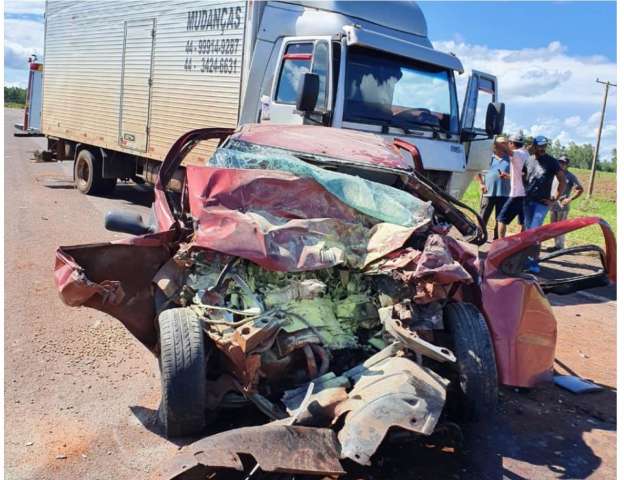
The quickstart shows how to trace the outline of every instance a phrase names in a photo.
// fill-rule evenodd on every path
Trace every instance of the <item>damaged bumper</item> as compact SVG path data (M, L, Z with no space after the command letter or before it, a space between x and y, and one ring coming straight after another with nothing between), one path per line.
M226 469L243 472L244 468L241 456L250 456L263 472L333 476L345 473L339 460L348 459L363 465L369 465L371 456L376 452L391 426L425 435L432 434L444 406L448 381L404 357L386 357L378 363L347 373L355 383L348 395L344 388L331 388L301 399L307 413L297 415L292 421L318 422L319 416L330 424L343 424L337 434L330 428L284 425L282 420L261 426L240 428L204 438L184 448L160 469L156 478L175 480L198 478ZM325 415L327 411L319 406L332 404L332 421Z

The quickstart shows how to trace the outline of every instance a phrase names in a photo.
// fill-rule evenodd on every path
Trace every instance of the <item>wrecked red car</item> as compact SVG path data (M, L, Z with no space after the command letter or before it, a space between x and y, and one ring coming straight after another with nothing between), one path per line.
M163 164L155 190L153 217L149 221L124 213L109 213L106 226L138 236L112 243L59 247L56 258L55 281L65 304L99 309L119 319L159 360L162 383L160 418L168 437L198 434L224 410L253 409L263 413L264 424L233 429L203 439L183 449L160 473L167 478L192 478L199 473L250 472L242 456L255 460L253 471L332 476L344 474L344 459L367 466L381 443L398 430L428 436L452 419L476 419L496 406L498 384L531 386L551 374L557 328L543 290L574 289L575 280L582 288L615 281L615 243L609 227L598 219L570 220L494 242L484 263L478 259L475 245L485 241L483 224L465 215L466 206L439 190L421 171L418 150L403 141L391 143L375 135L321 127L246 125L237 130L205 129L189 132L175 143ZM595 275L544 286L522 270L523 258L543 240L594 223L601 223L607 242L607 253L601 252L602 268ZM221 144L205 166L187 165L179 174L183 159L199 142L216 139ZM180 188L171 189L174 176L181 179Z

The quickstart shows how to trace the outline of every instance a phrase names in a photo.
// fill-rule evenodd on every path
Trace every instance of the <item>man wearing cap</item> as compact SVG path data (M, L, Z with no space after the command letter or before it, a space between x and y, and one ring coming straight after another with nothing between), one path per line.
M558 159L561 169L563 170L566 180L565 188L562 196L558 196L558 189L559 183L558 179L553 180L552 193L553 202L551 209L550 221L553 223L567 219L570 208L570 203L581 195L584 190L582 185L576 176L568 170L570 161L568 157L564 155ZM555 239L555 249L563 249L565 244L565 236L561 235Z
M527 173L525 189L526 193L524 211L524 225L527 230L541 226L553 202L551 193L554 177L559 181L556 198L560 198L564 193L566 186L566 177L558 161L545 151L549 140L541 135L534 138L531 148L532 155L527 162Z
M481 208L480 215L483 219L486 226L493 210L495 211L495 218L498 218L503 205L506 201L509 195L510 183L508 178L510 170L509 151L506 138L503 136L498 136L495 140L489 169L483 173L477 174L477 179L480 185L481 193ZM494 239L497 239L497 224L494 230Z
M525 196L524 181L524 170L529 157L528 152L523 148L524 144L524 137L522 131L512 135L508 144L509 149L511 153L510 160L510 174L505 176L510 179L510 190L509 197L504 204L497 218L498 224L498 238L505 238L507 227L517 216L521 225L524 226L524 200Z

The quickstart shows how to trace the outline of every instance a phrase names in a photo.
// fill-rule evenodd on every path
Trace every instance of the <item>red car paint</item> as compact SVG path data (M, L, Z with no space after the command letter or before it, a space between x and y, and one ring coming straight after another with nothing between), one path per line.
M616 247L615 238L612 231L606 222L598 217L587 217L568 220L546 225L494 241L484 262L483 271L482 293L483 311L488 322L494 346L500 384L521 387L530 387L540 382L551 378L555 355L557 332L557 323L548 299L542 291L537 280L528 275L511 276L502 271L503 262L512 256L540 243L566 233L593 225L599 225L603 231L606 247L606 266L607 274L611 282L616 282Z

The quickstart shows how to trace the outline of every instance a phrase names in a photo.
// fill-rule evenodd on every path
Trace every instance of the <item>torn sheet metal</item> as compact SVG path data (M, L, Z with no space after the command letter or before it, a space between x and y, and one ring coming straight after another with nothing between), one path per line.
M431 234L427 237L422 251L409 247L394 251L385 256L379 261L367 267L366 272L370 274L385 274L412 288L411 297L415 303L424 304L448 298L452 286L459 284L468 284L474 281L473 277L453 256L452 244L439 234Z
M449 382L430 370L404 357L391 357L385 361L371 367L365 371L349 393L349 398L335 408L338 417L346 413L344 424L338 435L341 448L341 457L350 459L363 465L370 465L370 459L385 437L388 430L393 426L427 435L432 433L437 423L446 399L446 388Z
M247 170L189 166L187 171L190 209L198 224L193 243L196 246L247 259L269 270L288 271L313 270L343 265L354 268L360 268L401 247L414 232L429 225L430 217L421 219L420 223L409 227L393 224L376 222L346 205L312 179L301 178L285 172L262 170Z
M430 220L434 209L430 204L405 191L355 175L338 172L333 169L325 169L302 160L288 152L230 141L227 149L218 149L207 163L211 166L233 169L255 169L288 172L301 178L312 179L345 204L364 214L380 221L410 227L414 227L426 220Z
M332 430L299 426L289 426L273 423L261 426L239 428L204 438L183 448L157 475L158 479L182 480L199 478L224 469L229 469L241 472L244 470L240 455L251 455L263 472L337 476L345 473L339 461L339 445L335 434Z
M156 345L157 335L154 325L155 310L152 283L153 277L168 260L171 256L170 243L173 235L171 231L127 239L118 242L59 247L56 253L54 276L55 284L64 303L71 306L85 306L102 311L116 318L142 343L152 351Z

